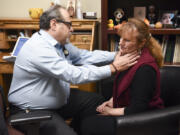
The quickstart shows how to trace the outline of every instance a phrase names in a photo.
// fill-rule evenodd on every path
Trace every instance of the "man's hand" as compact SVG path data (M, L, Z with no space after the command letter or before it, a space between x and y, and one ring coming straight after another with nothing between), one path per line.
M110 66L112 73L114 73L116 71L121 72L119 71L123 71L127 69L133 65L137 63L137 59L140 57L138 52L136 51L133 52L125 55L121 56L121 52L119 51L115 57L114 61L113 62Z

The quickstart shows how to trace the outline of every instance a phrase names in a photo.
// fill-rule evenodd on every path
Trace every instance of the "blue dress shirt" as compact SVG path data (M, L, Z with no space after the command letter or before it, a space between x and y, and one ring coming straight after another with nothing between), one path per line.
M14 66L14 70L13 77L8 97L9 102L23 109L27 108L34 109L57 109L66 104L70 91L70 84L77 84L90 82L102 79L111 76L111 71L109 65L99 66L99 64L107 64L111 62L114 58L115 54L114 52L102 51L98 50L94 51L90 51L79 49L71 44L69 43L64 46L69 53L69 55L65 57L63 50L63 45L61 45L50 35L44 30L41 30L32 35L32 36L25 44L22 48L17 57Z

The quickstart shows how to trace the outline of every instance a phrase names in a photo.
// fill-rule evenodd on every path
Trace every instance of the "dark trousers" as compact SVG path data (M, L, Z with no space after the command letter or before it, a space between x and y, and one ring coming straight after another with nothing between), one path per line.
M72 90L71 91L70 96L67 104L59 109L57 110L49 110L52 114L52 119L50 120L41 122L40 127L40 134L43 135L75 135L80 134L80 127L82 119L86 119L85 118L96 114L96 107L104 102L104 98L101 96L95 93L82 91L74 89ZM72 122L70 125L70 127L65 121L66 119L70 119L68 118L72 118Z
M0 135L8 135L8 131L6 125L5 118L4 120L4 115L1 108L0 109Z

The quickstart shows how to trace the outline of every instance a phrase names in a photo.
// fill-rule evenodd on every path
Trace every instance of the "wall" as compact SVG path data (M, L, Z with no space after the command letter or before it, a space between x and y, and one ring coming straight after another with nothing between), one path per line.
M28 10L30 8L43 8L45 10L52 4L50 3L54 0L0 0L0 17L29 17ZM101 14L101 0L80 0L82 5L82 11L84 12L89 11L93 11L97 12L97 17L100 18ZM59 0L61 4L61 5L66 6L67 2L67 0Z
M28 10L30 8L43 8L43 10L45 10L50 6L52 1L55 1L53 0L0 0L0 17L29 17ZM82 12L84 12L89 11L89 12L93 11L97 12L97 17L100 18L101 16L101 0L80 0L81 2L82 8ZM97 34L98 37L96 42L99 49L100 47L101 49L100 32L100 22L97 28L98 33ZM61 5L62 5L66 7L67 3L67 0L59 0Z

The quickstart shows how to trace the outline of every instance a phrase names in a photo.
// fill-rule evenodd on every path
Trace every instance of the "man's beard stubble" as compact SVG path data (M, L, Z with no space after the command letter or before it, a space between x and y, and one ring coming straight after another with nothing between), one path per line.
M64 39L66 40L60 42L61 45L64 45L70 43L70 39L68 38Z

